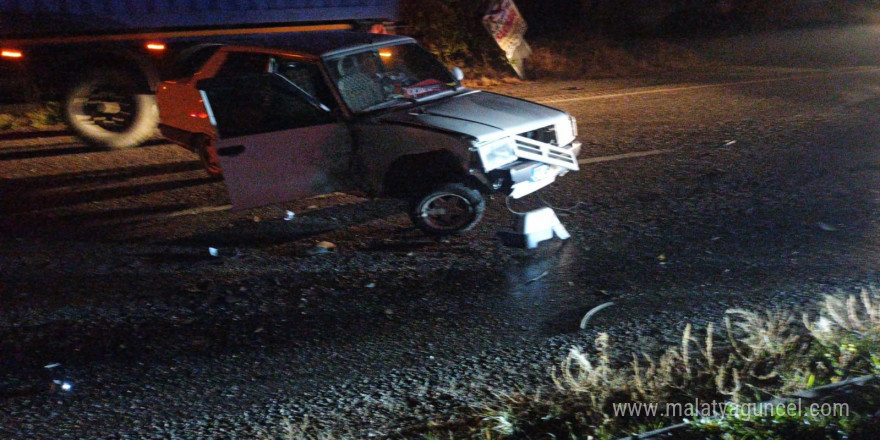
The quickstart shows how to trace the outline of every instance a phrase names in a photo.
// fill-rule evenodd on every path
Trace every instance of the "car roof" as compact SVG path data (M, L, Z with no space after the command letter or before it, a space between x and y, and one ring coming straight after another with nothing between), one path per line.
M402 36L346 31L312 31L308 32L276 33L212 39L211 42L231 46L257 48L294 52L322 57L326 57L344 53L375 45L386 45L413 42L413 38Z

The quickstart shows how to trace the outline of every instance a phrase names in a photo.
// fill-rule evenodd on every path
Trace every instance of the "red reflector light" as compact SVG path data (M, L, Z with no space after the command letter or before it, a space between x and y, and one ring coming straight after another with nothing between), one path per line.
M203 112L204 113L192 113L191 112L190 117L204 119L208 118L208 114Z
M166 46L164 44L160 43L149 43L145 45L148 50L157 51L161 51L165 50Z
M21 51L9 49L2 49L4 50L0 51L0 56L7 58L20 58L23 56Z

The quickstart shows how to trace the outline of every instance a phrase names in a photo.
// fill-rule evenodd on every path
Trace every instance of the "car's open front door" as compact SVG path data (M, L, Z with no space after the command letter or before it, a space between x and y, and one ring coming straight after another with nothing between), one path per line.
M270 74L231 78L217 78L201 81L198 86L218 135L215 145L233 207L239 209L281 202L293 199L347 189L347 184L352 141L347 127L335 117L331 111L278 74Z

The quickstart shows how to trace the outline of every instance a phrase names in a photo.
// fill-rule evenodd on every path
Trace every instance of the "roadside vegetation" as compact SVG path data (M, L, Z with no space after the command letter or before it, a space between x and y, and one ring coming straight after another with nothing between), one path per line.
M872 22L880 20L877 0L816 1L798 0L783 3L766 0L738 0L719 2L685 2L678 0L657 0L649 2L621 2L614 0L583 0L571 2L555 2L520 0L515 2L530 24L526 39L533 52L525 64L528 79L581 79L629 77L668 71L714 67L676 42L682 38L702 38L777 29ZM460 66L466 72L466 85L476 87L519 81L500 50L483 27L481 20L489 1L474 2L470 0L404 0L401 5L405 24L399 32L416 38L448 64Z
M27 104L23 105L7 106L0 110L0 133L10 131L19 131L42 130L59 127L59 124L63 124L63 120L59 104L55 102L49 102L39 105L35 105Z
M829 395L810 396L810 401L838 405L839 414L798 414L783 405L759 412L740 410L800 391L871 375L880 375L880 297L875 289L864 289L860 295L826 296L818 313L776 310L768 311L728 310L720 329L710 325L700 331L687 324L679 344L659 353L628 353L630 347L617 347L604 332L599 334L591 350L575 347L551 372L555 386L553 390L507 396L486 407L470 409L470 416L455 424L429 426L405 434L410 438L501 439L614 439L688 421L689 425L675 434L673 438L728 439L877 439L880 431L880 387L876 380ZM693 406L693 414L679 414L667 417L633 413L637 405L656 403L662 405L669 403L683 409L696 402L720 402L716 408Z
M705 67L705 62L691 52L674 43L658 38L623 39L610 37L603 31L588 27L568 27L564 33L550 33L527 39L533 53L525 63L528 79L588 79L638 76L671 70ZM413 36L447 64L461 67L466 73L466 85L474 87L520 82L500 50L482 25L481 18L485 11L485 7L474 7L473 2L464 0L429 0L403 3L403 14L406 25L399 29L400 33Z
M880 438L880 290L868 288L855 295L826 295L817 311L774 310L756 311L728 309L720 329L711 324L699 330L687 324L678 343L658 353L631 353L632 348L616 346L606 333L599 333L590 350L575 346L557 365L549 368L554 386L544 390L524 390L517 394L502 396L487 406L463 409L463 416L453 420L410 427L388 437L425 440L618 439L677 425L678 429L651 439L720 440L746 439L813 440L872 440ZM321 430L307 420L296 425L286 420L279 436L264 435L262 440L329 440L355 438L349 434ZM664 408L677 408L683 413L663 416ZM646 405L657 404L658 414L647 414ZM809 407L815 403L821 414L810 413Z

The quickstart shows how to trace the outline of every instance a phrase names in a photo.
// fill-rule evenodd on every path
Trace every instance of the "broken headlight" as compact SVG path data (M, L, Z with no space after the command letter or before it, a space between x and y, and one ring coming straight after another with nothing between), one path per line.
M487 172L498 168L502 166L515 161L518 159L515 153L514 146L510 139L506 138L476 147L485 171Z

